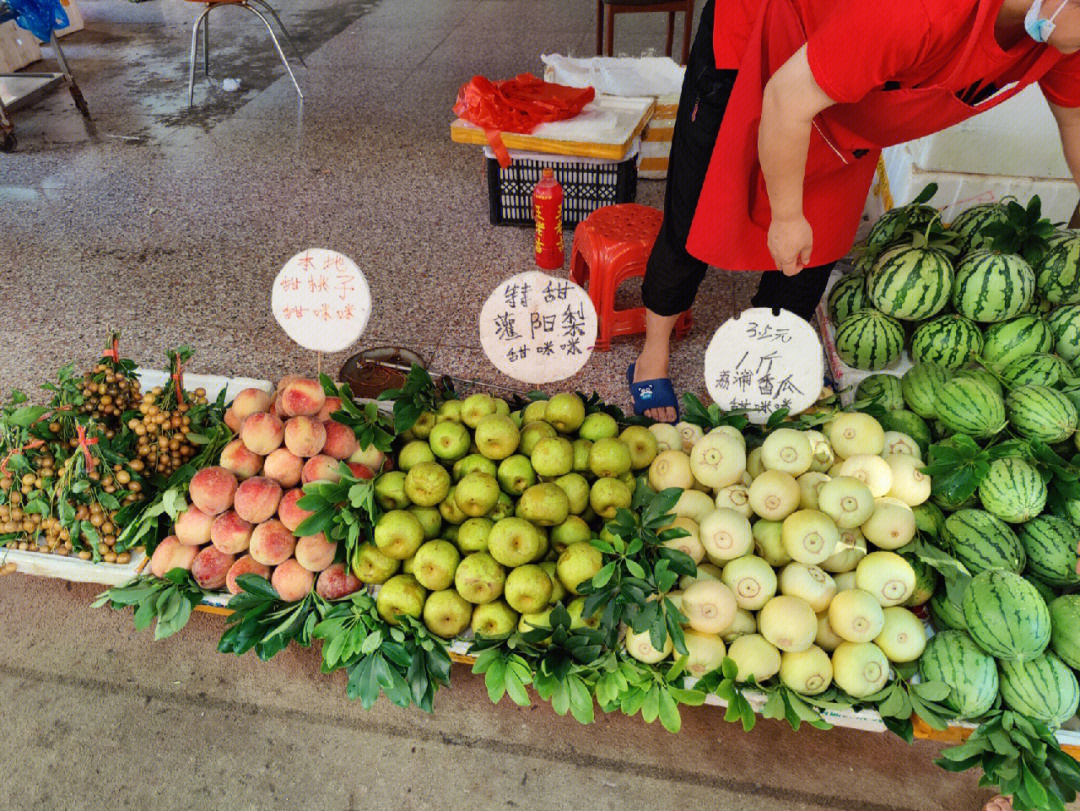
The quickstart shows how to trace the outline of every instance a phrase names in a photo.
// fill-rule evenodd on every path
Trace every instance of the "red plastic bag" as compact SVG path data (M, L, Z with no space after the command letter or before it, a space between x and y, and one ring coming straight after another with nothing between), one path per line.
M453 111L459 118L482 128L503 169L511 165L510 157L499 132L529 134L541 123L563 120L575 117L596 96L593 88L577 88L545 82L528 73L523 73L513 79L493 82L481 76L475 76L460 89Z

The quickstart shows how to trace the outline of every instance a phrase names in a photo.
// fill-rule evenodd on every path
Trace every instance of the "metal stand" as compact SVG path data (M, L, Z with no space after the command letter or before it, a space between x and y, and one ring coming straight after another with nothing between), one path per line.
M268 13L276 22L282 33L301 65L307 67L297 47L274 9L264 0L243 0L239 2L210 2L197 19L193 28L190 54L188 99L190 108L193 104L193 97L200 26L203 33L204 73L209 77L209 29L208 16L211 10L220 6L230 6L243 8L257 16L263 23L267 29L275 49L291 80L301 101L303 94L272 26L263 12Z

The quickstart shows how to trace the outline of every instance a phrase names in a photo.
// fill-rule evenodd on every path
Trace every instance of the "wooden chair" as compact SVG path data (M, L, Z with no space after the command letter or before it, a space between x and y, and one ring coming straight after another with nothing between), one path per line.
M694 0L596 0L597 18L596 53L602 55L613 56L614 18L616 14L627 13L668 12L668 24L665 50L667 57L672 55L675 15L679 12L684 13L684 34L681 64L685 65L688 60L694 15ZM605 16L606 18L606 39L605 36Z

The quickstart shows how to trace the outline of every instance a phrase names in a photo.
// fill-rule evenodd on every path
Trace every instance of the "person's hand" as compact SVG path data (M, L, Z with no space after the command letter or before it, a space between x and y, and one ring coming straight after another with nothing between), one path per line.
M792 276L800 272L809 262L813 244L813 231L805 217L799 216L793 219L773 219L768 230L767 246L777 266L785 275Z

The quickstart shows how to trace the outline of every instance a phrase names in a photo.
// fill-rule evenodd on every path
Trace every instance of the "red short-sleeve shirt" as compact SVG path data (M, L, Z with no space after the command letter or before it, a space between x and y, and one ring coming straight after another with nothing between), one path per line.
M1018 79L1046 47L1025 36L1016 44L1004 51L994 37L994 21L1003 0L885 0L876 3L863 0L792 0L807 32L807 59L816 80L826 94L838 103L852 103L890 81L902 87L942 86L958 93L976 85L1001 87ZM716 0L714 41L717 68L738 69L754 25L765 0ZM1060 106L1080 107L1080 54L1062 57L1039 82L1047 99ZM977 45L961 64L961 56L976 19L979 1L993 4Z

